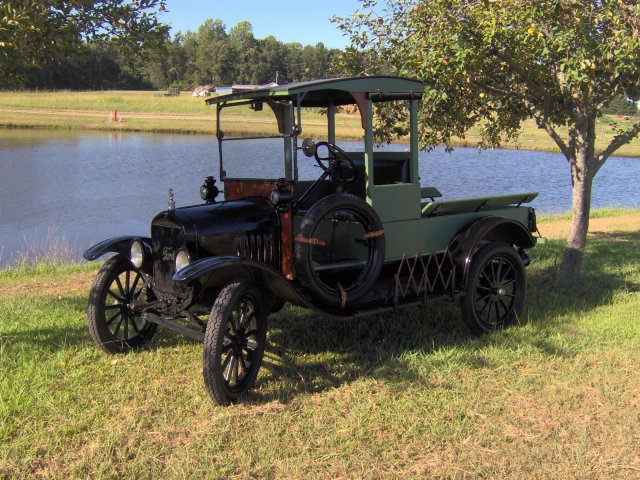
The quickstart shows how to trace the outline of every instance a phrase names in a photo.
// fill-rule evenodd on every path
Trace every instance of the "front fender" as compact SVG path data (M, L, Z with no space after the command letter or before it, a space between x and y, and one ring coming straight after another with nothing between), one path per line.
M118 236L105 240L94 245L88 249L83 254L83 258L89 261L95 260L105 254L111 252L120 254L128 257L129 255L131 241L136 238L141 240L145 246L145 249L149 252L151 252L151 239L146 237L132 236Z
M478 249L482 242L489 241L503 242L523 249L535 247L536 241L525 225L511 218L494 216L487 216L477 220L459 232L448 246L455 264L463 269L463 282L466 281L468 271L473 255Z
M177 282L190 282L198 279L208 274L212 276L218 276L223 284L231 278L244 275L261 280L264 287L281 299L292 303L310 308L314 308L307 298L303 295L274 268L266 264L245 257L229 256L219 256L200 259L190 264L174 274L172 279Z

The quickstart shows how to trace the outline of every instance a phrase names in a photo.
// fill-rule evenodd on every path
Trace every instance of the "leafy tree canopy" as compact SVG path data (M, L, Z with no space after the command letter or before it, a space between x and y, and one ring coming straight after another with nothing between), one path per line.
M161 42L168 35L168 26L161 24L157 18L157 13L165 9L164 0L0 0L0 80L4 88L21 86L25 80L25 72L46 62L64 58L87 41L97 42L115 39L126 51L142 53Z
M566 276L575 275L579 269L586 238L592 181L595 175L610 155L640 132L640 123L619 132L610 144L597 152L595 122L605 107L621 94L634 100L640 98L640 7L635 0L386 0L362 0L362 6L352 18L335 19L350 36L354 47L376 54L366 57L371 70L390 68L399 75L415 77L426 81L421 110L421 145L450 144L452 136L463 136L471 126L480 126L482 133L482 145L489 146L517 136L522 120L532 117L553 139L567 159L571 168L573 184L573 223L560 273Z

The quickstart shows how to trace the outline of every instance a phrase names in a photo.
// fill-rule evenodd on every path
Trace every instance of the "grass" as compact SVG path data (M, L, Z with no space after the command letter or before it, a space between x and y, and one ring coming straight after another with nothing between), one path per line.
M521 325L490 336L472 338L462 324L456 304L431 304L425 309L406 310L395 316L376 316L353 321L332 321L292 306L271 317L266 357L252 398L229 408L217 407L207 397L201 379L201 345L174 334L161 332L150 349L122 356L107 356L92 345L85 326L86 293L96 265L32 266L0 272L0 464L0 478L476 478L638 478L640 474L640 322L640 274L635 246L640 240L640 232L618 232L591 236L582 281L569 287L550 282L549 274L562 250L562 241L553 241L532 251L526 312Z
M103 130L174 133L197 133L210 134L215 132L215 108L206 106L202 97L194 97L184 92L178 97L156 97L154 92L113 91L89 92L55 91L51 92L0 92L0 127L11 128L49 128L83 130ZM255 112L246 107L234 115L238 117L225 128L227 133L250 135L261 135L269 132L266 120L273 116L268 108L261 112ZM517 141L504 144L508 148L528 150L559 151L546 133L536 127L533 120L523 123L522 132ZM616 128L626 129L636 122L637 118L622 118L606 115L597 124L598 149L609 143L616 133ZM337 114L337 134L342 139L358 139L363 137L358 115ZM317 113L304 113L305 135L320 138L327 138L323 119ZM640 157L640 138L616 151L616 155L635 157ZM455 145L475 147L479 139L477 131L472 129L465 138L455 140ZM113 110L118 110L121 121L114 124L111 119ZM561 135L567 134L561 129Z

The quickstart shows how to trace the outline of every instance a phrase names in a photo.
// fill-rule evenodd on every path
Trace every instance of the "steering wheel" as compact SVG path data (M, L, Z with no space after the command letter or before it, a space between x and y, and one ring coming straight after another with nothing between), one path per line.
M336 180L345 183L352 183L356 177L356 171L354 163L342 149L334 144L325 141L321 141L316 144L316 148L313 154L317 164L323 169L323 171ZM351 175L343 176L339 168L340 163L346 164L348 172L349 170ZM325 146L328 152L328 157L321 157L318 152L319 148Z

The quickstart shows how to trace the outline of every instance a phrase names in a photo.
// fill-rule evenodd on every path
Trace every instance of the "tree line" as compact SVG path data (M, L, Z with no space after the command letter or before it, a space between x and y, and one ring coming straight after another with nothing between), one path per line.
M142 54L121 49L121 44L114 38L106 42L85 42L62 58L53 58L27 70L22 87L30 89L88 89L92 90L109 89L162 89L173 87L185 90L201 84L219 85L244 84L263 84L276 81L282 83L328 77L331 72L331 67L342 51L326 48L322 42L315 45L303 45L299 43L283 43L271 35L261 39L255 38L251 23L243 21L228 29L220 19L208 19L196 31L178 32L171 37L168 33L151 48L146 48Z

